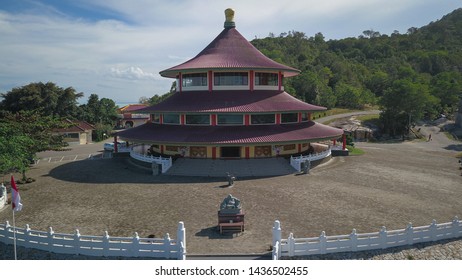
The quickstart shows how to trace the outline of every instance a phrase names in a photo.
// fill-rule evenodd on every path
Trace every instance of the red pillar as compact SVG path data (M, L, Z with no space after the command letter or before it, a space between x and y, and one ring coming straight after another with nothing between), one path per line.
M346 136L347 135L343 134L343 145L342 149L345 150L346 150Z
M279 71L278 76L278 90L281 91L282 89L282 79L283 75L281 71Z
M217 115L215 114L211 114L211 124L212 126L216 126L217 124Z
M254 77L255 75L253 70L251 70L250 73L250 91L253 91L254 89L254 82L255 84L254 80Z
M298 152L299 154L302 150L302 144L298 144Z
M114 152L117 153L118 151L118 147L117 136L114 136Z
M208 88L209 92L212 92L213 88L213 80L212 71L208 71Z
M216 157L217 147L212 147L212 159L216 159Z
M179 76L179 86L178 84L179 88L179 91L181 94L182 90L182 74L180 71Z
M185 125L185 114L180 114L180 123L181 125Z
M250 158L250 147L245 147L245 158L248 159Z
M245 124L246 126L250 125L250 115L246 114L245 114L244 118L245 116Z
M281 124L281 114L280 113L276 113L276 124Z

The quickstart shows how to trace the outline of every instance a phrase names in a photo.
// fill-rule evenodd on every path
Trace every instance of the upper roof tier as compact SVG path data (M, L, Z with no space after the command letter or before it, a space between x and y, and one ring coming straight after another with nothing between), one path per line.
M169 97L161 103L136 111L138 112L149 113L172 112L231 113L248 113L281 112L308 112L323 111L327 108L306 103L292 96L286 92L270 91L257 91L250 93L247 91L220 91L219 93L213 94L207 91L199 91L186 94L176 93Z
M210 70L244 70L267 71L281 71L285 77L295 76L299 74L300 70L276 62L264 55L248 41L236 30L234 22L225 11L227 16L224 30L203 50L195 57L183 63L160 72L160 76L175 78L179 72L202 72Z

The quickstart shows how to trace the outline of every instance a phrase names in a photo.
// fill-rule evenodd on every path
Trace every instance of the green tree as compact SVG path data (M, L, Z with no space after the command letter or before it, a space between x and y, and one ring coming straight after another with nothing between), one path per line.
M425 115L432 116L435 114L434 108L438 105L439 100L430 94L428 85L423 83L415 82L409 79L402 79L393 82L392 87L385 91L380 103L382 107L381 119L384 126L385 131L393 135L406 134L409 130L410 120L413 121L422 119Z
M96 94L91 94L88 99L87 104L85 104L80 106L81 112L79 118L90 123L94 125L95 129L93 132L93 138L97 141L101 141L105 139L111 135L112 130L116 123L117 119L117 107L114 101L110 99L106 98L99 99L99 96Z
M440 73L432 78L431 85L431 92L433 96L439 98L442 109L445 114L453 114L457 109L457 105L459 101L462 96L462 76L461 72L457 71L452 71L448 72L444 72Z
M22 111L35 111L39 112L43 115L47 115L61 117L75 117L78 112L77 99L83 96L83 93L78 93L71 87L64 89L50 82L46 83L38 82L40 83L32 83L18 88L14 88L9 92L0 94L3 99L0 105L0 109L14 113Z
M14 170L20 171L23 175L24 180L26 177L26 171L28 170L30 162L34 159L37 152L48 150L55 150L63 148L67 145L63 140L63 137L54 133L55 130L69 126L62 119L51 116L44 116L36 112L30 111L22 111L14 114L7 112L2 115L0 119L0 172L7 172Z
M96 124L100 123L104 125L114 125L117 119L117 107L114 101L110 99L106 98L99 99L99 96L96 94L91 94L88 99L87 104L81 105L81 113L80 118L92 124Z
M177 85L176 86L176 81L173 81L170 89L169 92L165 93L166 94L160 95L156 94L150 98L149 99L149 105L154 105L159 103L166 99L175 93Z
M30 152L28 148L34 145L34 141L28 136L15 129L15 126L7 122L0 122L0 174L5 174L9 172L18 171L22 173L24 178L27 170L29 166L33 155Z
M345 83L342 82L337 84L334 90L335 95L337 99L337 105L342 107L349 108L361 108L361 89L355 87Z

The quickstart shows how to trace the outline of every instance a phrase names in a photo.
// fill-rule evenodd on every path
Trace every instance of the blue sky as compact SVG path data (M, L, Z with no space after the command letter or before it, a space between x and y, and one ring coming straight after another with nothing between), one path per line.
M303 32L309 37L321 31L327 39L338 39L357 36L370 29L389 35L395 30L404 33L411 27L420 27L438 19L456 9L462 7L461 0L294 0L290 1L270 0L261 1L251 0L218 0L214 1L194 0L79 0L0 0L0 92L5 93L15 87L19 87L32 82L53 82L62 87L72 86L79 92L84 92L86 96L78 101L85 103L90 94L95 93L102 97L110 98L120 104L127 102L137 102L140 97L166 93L173 80L160 77L159 72L183 62L194 56L222 31L224 19L224 10L229 7L234 8L236 12L235 19L238 31L249 40L266 37L271 32L277 35L292 30Z

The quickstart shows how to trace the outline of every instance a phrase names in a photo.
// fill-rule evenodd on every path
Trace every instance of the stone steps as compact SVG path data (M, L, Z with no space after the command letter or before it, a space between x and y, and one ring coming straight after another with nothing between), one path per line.
M232 174L237 177L251 177L278 176L292 174L296 171L290 166L289 161L283 158L268 158L264 159L232 159L228 160L222 159L218 159L214 160L210 159L179 159L175 161L173 165L165 175L186 176L196 176L219 177L225 177L227 172Z

